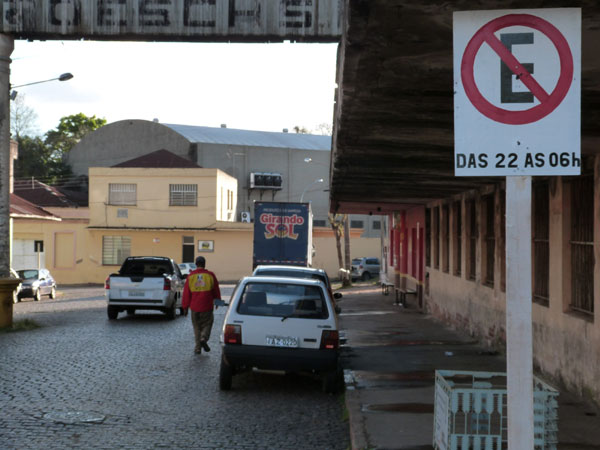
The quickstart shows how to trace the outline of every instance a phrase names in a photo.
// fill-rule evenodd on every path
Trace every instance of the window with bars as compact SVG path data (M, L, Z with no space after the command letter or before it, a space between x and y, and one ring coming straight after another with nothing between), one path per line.
M381 221L377 220L374 220L372 223L372 229L375 230L381 230Z
M450 222L449 217L449 209L448 205L442 205L442 219L443 223L442 236L443 242L442 247L442 258L443 256L442 265L442 271L449 273L449 249L450 233L449 226Z
M433 252L434 268L439 270L439 259L440 225L439 208L435 207L433 210L433 243L432 248Z
M484 243L485 259L485 263L486 265L484 274L485 274L484 284L490 286L494 286L495 252L495 240L496 240L494 223L495 219L495 214L494 195L492 194L484 197L483 199L485 219L485 239Z
M137 199L136 192L137 188L136 184L117 184L109 183L109 205L136 205Z
M362 220L351 220L350 223L350 228L354 228L355 229L359 228L363 228L364 224Z
M431 212L431 208L426 208L425 215L425 252L426 266L431 268Z
M537 302L548 306L549 298L549 269L550 265L549 258L549 187L547 181L543 181L534 183L532 191L533 197L533 213L532 217L533 223L532 237L533 243L533 299Z
M103 236L102 243L102 265L121 265L125 259L131 255L131 238L123 236Z
M468 279L472 280L476 280L476 254L478 234L476 208L476 203L475 199L470 199L467 203L468 221L469 219L468 238L469 253L468 260Z
M454 273L457 277L461 275L462 253L462 207L461 201L455 201L453 204L453 218L454 230L453 235L454 243L453 241Z
M594 220L594 188L592 176L583 176L571 181L571 233L570 237L571 255L571 309L577 311L592 315L594 314L593 296L594 248L593 244Z
M313 221L313 227L327 227L326 220L316 219L314 220Z
M501 290L506 293L506 191L501 189L500 194L500 237L501 241L499 246L501 266Z
M197 184L170 184L169 201L169 206L197 206Z

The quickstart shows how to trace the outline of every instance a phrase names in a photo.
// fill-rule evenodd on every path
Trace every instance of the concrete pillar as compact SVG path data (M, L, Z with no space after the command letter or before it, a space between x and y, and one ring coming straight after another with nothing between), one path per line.
M9 171L10 163L10 107L9 103L10 67L10 56L14 47L13 38L7 35L0 34L0 327L12 326L12 292L19 284L9 278L10 260L10 207L9 203L10 177Z

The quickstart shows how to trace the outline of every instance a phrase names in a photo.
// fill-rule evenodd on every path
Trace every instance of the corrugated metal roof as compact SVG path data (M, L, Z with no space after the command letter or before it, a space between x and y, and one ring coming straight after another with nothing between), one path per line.
M265 147L280 148L291 148L295 149L331 151L331 136L315 135L295 133L272 132L234 129L228 128L217 128L187 125L169 124L164 123L162 124L172 129L183 136L191 142L198 143L208 143L232 145Z

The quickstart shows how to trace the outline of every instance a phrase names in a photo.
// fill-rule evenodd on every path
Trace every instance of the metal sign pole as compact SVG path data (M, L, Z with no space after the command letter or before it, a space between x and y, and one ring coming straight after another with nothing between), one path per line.
M507 275L506 306L507 371L508 417L508 450L534 449L533 394L532 305L531 224L531 176L506 176L506 271Z

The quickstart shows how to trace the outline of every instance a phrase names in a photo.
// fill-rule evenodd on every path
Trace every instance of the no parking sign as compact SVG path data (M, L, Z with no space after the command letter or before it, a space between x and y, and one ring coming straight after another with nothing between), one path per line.
M580 171L580 120L581 10L577 8L553 9L458 12L454 14L454 50L455 172L456 176L557 175L578 175Z

